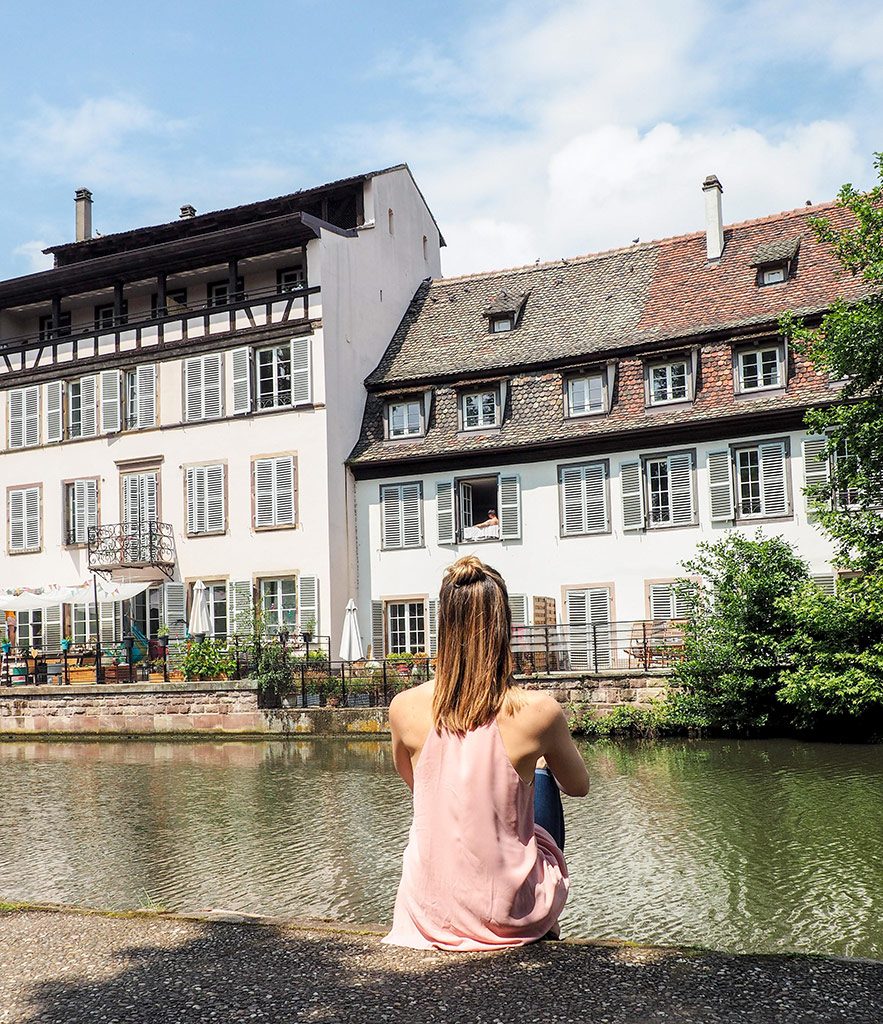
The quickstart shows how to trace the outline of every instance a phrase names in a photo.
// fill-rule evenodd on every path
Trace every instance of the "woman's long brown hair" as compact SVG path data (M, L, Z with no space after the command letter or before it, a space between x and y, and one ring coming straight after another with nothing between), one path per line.
M443 729L462 734L492 721L511 695L513 665L510 645L511 617L506 584L498 572L472 554L458 560L446 570L441 586L438 613L438 644L432 709L434 726L439 733Z

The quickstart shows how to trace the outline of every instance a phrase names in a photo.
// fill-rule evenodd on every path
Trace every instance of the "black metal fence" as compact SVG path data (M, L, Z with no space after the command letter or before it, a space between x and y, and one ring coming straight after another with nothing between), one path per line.
M580 625L513 626L512 647L517 673L529 675L556 672L626 670L644 671L669 667L684 657L683 620L628 620Z

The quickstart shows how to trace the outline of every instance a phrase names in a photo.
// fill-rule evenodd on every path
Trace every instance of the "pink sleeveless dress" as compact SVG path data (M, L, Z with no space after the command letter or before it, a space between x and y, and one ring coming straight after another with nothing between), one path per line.
M533 789L521 779L508 757L496 721L461 736L431 729L414 770L413 817L390 933L381 941L392 945L460 951L487 950L524 945L557 930L557 921L566 901L570 882L564 857L548 832L534 822Z

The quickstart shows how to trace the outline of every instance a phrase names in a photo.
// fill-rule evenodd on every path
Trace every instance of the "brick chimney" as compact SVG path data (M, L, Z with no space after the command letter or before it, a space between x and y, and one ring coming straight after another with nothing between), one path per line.
M179 219L189 219L196 216L196 208L190 204L180 206Z
M92 239L92 193L86 188L78 188L75 193L76 227L76 242Z
M708 261L720 260L724 246L721 197L723 189L719 180L716 175L710 174L705 179L702 186L705 198L706 241Z

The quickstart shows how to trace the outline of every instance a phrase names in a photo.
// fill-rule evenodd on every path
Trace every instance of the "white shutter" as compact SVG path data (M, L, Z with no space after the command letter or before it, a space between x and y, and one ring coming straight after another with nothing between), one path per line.
M83 539L79 543L87 543L89 539L89 529L97 528L98 522L97 504L98 498L97 490L98 486L97 481L93 479L76 482L83 485Z
M518 475L501 475L499 479L498 492L498 497L500 528L500 539L519 539L521 535L521 504L520 481Z
M453 481L438 481L436 487L437 527L439 544L455 544L454 508L453 499Z
M508 600L511 616L512 626L524 626L528 625L527 616L528 600L526 595L516 594L508 594Z
M38 445L40 440L39 419L39 385L24 389L24 444L29 447Z
M402 526L401 530L402 546L407 547L419 547L423 545L421 487L420 483L409 483L401 486L401 504Z
M204 468L205 482L206 508L205 517L205 530L210 533L223 533L225 529L225 511L224 478L225 468L222 463Z
M587 592L583 590L575 590L566 592L567 633L570 663L573 669L585 669L589 667L589 635L590 631L586 628L588 623L588 609Z
M641 462L621 463L620 471L622 498L623 520L623 527L625 531L643 530L645 523L645 518L642 469Z
M137 525L141 518L141 511L139 477L134 473L123 478L123 522L129 526Z
M222 354L214 354L203 357L202 382L203 389L202 402L202 416L206 419L218 418L222 415L223 409L222 389L223 385L222 368Z
M24 490L13 490L8 492L8 505L10 540L9 545L11 551L20 551L25 549L25 505Z
M401 548L403 543L402 530L401 499L401 487L397 485L389 485L381 487L381 511L382 547L387 549L394 548Z
M274 521L276 525L282 525L295 524L295 470L293 457L287 456L275 460L275 512Z
M119 370L110 370L101 372L101 432L110 433L118 432L121 428L121 379Z
M119 617L117 613L117 602L99 602L99 627L100 631L99 638L102 645L114 644L118 637L118 623Z
M311 342L309 337L295 339L291 340L291 383L292 405L299 405L308 404L312 401L311 378Z
M682 581L672 584L673 600L673 608L674 618L679 619L685 619L690 618L693 613L696 596L696 584Z
M827 439L823 437L808 437L802 441L804 472L804 481L806 488L827 487L830 481L830 460L827 451ZM814 503L811 499L808 503L810 515L812 516Z
M233 414L237 415L251 412L251 375L252 357L250 348L242 348L232 351Z
M91 437L97 435L97 379L95 375L80 378L81 400L81 437Z
M162 585L163 601L163 611L165 624L170 638L179 639L185 637L186 627L186 608L185 585L181 582L170 582Z
M73 520L70 524L69 538L72 543L79 544L86 543L88 538L87 484L91 483L94 487L95 481L78 480L73 483Z
M203 532L204 526L204 477L199 467L192 467L187 469L187 501L188 533L193 534Z
M150 523L156 523L158 519L158 479L156 473L148 473L143 475L143 511L144 519Z
M593 663L600 669L609 667L611 663L611 640L609 628L598 628L610 622L610 594L606 588L596 588L589 591L589 612L591 624L593 625L592 638L594 645L594 654Z
M652 620L667 620L673 618L673 589L671 584L651 584L650 589L650 612Z
M254 464L255 522L256 527L274 526L274 459L257 459Z
M203 360L199 357L186 360L184 366L185 388L185 421L190 422L197 421L203 419Z
M428 599L428 624L429 646L429 655L432 659L437 656L438 639L437 635L438 603L438 599Z
M691 453L680 453L668 457L668 472L671 509L671 522L675 525L693 524L695 518L694 509L694 493L692 468L693 462Z
M229 598L229 631L238 635L253 633L254 621L253 592L251 581L231 581L228 588Z
M385 657L385 650L384 610L382 601L372 601L372 658L379 661Z
M39 549L41 542L41 513L40 492L39 488L29 488L24 491L25 529L25 544L28 549Z
M729 450L708 453L707 461L712 522L731 522L735 515L734 504L731 455Z
M62 635L62 616L63 610L62 605L54 605L44 609L43 642L44 652L56 652L60 650Z
M780 442L759 444L759 458L760 464L764 514L769 516L784 515L789 512L786 473L787 464L784 443Z
M318 590L319 582L317 577L301 575L297 579L298 595L298 606L297 610L299 630L303 633L307 628L308 624L312 623L312 631L315 637L319 635L319 609Z
M586 510L584 498L584 484L585 480L584 467L580 466L563 466L560 470L561 508L562 512L561 535L574 535L587 533Z
M607 532L609 528L607 484L607 469L605 463L593 463L583 467L584 472L583 476L585 520L586 532Z
M830 596L835 596L836 592L836 576L833 574L817 574L812 576L813 581L823 594Z
M9 392L8 419L8 444L10 448L21 448L24 444L24 389L13 389Z
M46 427L46 442L57 442L63 440L63 402L64 386L62 381L53 381L45 385Z
M136 369L136 390L137 424L138 429L154 427L156 418L156 364L139 364Z

